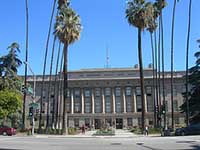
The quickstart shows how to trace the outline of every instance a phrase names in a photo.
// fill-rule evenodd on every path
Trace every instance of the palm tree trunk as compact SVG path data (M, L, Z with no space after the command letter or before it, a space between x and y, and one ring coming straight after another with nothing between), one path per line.
M171 122L172 124L171 125L174 130L174 112L173 97L173 81L174 83L173 78L173 64L174 60L173 56L174 52L174 29L175 19L176 5L176 1L178 0L174 0L173 12L172 21L172 27L171 42L171 116L172 122Z
M55 105L57 105L58 101L58 96L57 95L59 94L56 94L56 88L58 92L59 90L55 87L58 87L57 81L58 71L58 66L60 58L60 54L61 42L59 42L59 46L58 51L56 65L55 75L54 84L54 88L53 86L54 90L53 88L54 94L53 106L52 119L52 128L55 127L56 123L55 122ZM56 121L57 123L57 120Z
M28 20L29 19L28 16L29 18L28 11L28 0L25 1L26 5L26 46L25 61L26 61L25 66L25 71L24 86L25 88L23 100L23 110L22 123L22 127L23 129L27 128L25 126L25 117L26 119L25 114L26 99L26 95L27 89L26 91L27 87L27 69L28 55L28 25L29 27Z
M144 91L144 80L143 69L142 54L142 49L141 44L142 46L141 35L141 30L142 29L138 28L138 52L139 64L140 70L139 68L140 72L140 80L141 92L141 96L142 112L142 117L141 115L142 119L142 130L144 133L145 125L145 106Z
M163 21L162 10L161 12L161 38L162 52L162 87L163 91L162 89L163 99L163 105L165 113L164 114L164 126L166 130L167 128L167 116L166 107L165 92L165 81L164 72L165 74L164 70L165 72L164 65L164 34L163 27L164 29L163 25Z
M186 110L187 108L186 113L186 123L188 127L189 123L189 116L190 118L189 111L190 113L189 108L189 101L188 96L189 98L188 91L188 76L189 70L188 65L188 61L189 57L188 59L189 52L190 38L191 21L191 17L192 5L192 0L190 0L189 2L189 6L188 21L188 27L187 40L186 55Z
M63 58L64 60L63 56L64 58L63 54L64 56L63 52L62 52L60 64L60 67L59 80L57 88L58 93L57 91L57 102L56 106L57 104L56 108L57 106L56 113L56 126L60 126L60 121L61 123L60 118L61 112L60 114L61 110L61 105L60 107L61 102L62 88L63 90L62 85L62 74L63 76L62 72L63 64Z
M63 102L63 114L62 129L62 134L67 134L67 116L66 112L67 114L66 107L67 96L68 86L68 72L67 67L68 59L67 61L68 51L68 43L65 43L64 46L64 50L63 48L64 54L64 63L63 67L64 79L63 94L63 99L64 97Z
M154 37L155 51L155 67L156 77L155 75L156 81L155 79L156 83L156 104L157 118L157 128L160 124L159 121L160 123L159 109L159 100L158 102L159 98L159 94L158 91L159 93L158 88L158 73L157 72L158 68L158 64L157 49L157 40L156 31L154 31Z
M51 60L50 67L50 74L49 79L48 92L48 96L47 103L48 101L47 110L47 119L46 130L47 134L50 126L50 120L49 122L50 119L49 118L51 109L50 111L51 97L52 91L51 90L52 82L51 84L52 80L51 82L52 76L52 69L53 65L54 53L56 40L56 36L54 36L52 50ZM55 93L54 96L55 98Z
M159 113L160 123L159 121L161 127L162 122L162 118L161 113L162 110L161 105L161 65L160 67L161 63L160 61L161 53L160 55L161 51L160 53L161 49L161 20L159 16L159 30L158 45L158 89L159 93L158 91L159 99L158 97L159 105Z
M39 131L38 129L39 133L41 131L42 123L41 125L42 121L42 117L43 103L43 95L44 85L44 81L46 69L47 56L48 52L49 42L51 31L52 24L53 20L54 13L56 4L56 0L54 0L54 2L51 16L50 21L48 34L46 44L45 56L44 60L43 73L42 80L41 95L40 106L40 110L39 125Z
M153 92L152 96L154 104L154 127L158 126L157 125L157 121L156 123L157 119L156 111L156 107L155 103L156 105L155 92L155 69L154 65L155 67L154 58L154 48L153 44L154 46L153 41L153 33L150 33L151 42L152 54L152 64L153 68L152 66L153 73L152 71L153 75L153 88L152 92L153 90L152 94Z

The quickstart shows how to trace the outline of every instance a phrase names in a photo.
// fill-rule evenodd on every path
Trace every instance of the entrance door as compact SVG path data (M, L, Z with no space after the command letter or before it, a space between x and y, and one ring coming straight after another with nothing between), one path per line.
M116 129L122 129L123 127L123 119L121 118L116 118Z
M95 129L100 129L101 127L101 120L99 119L95 119Z

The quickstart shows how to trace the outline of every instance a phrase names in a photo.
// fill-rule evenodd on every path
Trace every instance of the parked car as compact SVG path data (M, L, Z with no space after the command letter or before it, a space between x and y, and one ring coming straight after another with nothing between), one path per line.
M175 135L179 136L182 135L182 136L187 135L200 135L200 123L196 124L192 124L187 127L181 128L177 128L175 132Z
M7 135L11 136L16 134L16 129L12 128L13 127L4 126L0 126L0 135Z

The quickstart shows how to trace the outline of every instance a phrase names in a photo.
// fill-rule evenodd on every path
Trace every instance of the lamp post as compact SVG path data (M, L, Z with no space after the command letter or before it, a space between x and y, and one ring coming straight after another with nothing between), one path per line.
M36 82L36 77L30 66L28 62L24 61L24 64L28 66L29 71L32 73L33 77L33 100L32 104L35 104L35 100L36 94L35 96ZM34 135L35 120L34 118L35 114L35 106L30 106L33 107L32 122L32 135Z

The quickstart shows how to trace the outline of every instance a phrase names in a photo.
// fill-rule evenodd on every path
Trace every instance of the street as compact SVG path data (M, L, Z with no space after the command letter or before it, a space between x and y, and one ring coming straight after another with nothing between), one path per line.
M0 136L0 150L56 150L187 150L200 150L200 136L168 137L161 137L139 136L126 138L124 137L90 137L86 138L76 137L59 137L51 136L53 137L43 136L34 137L28 136L29 137L21 136Z

